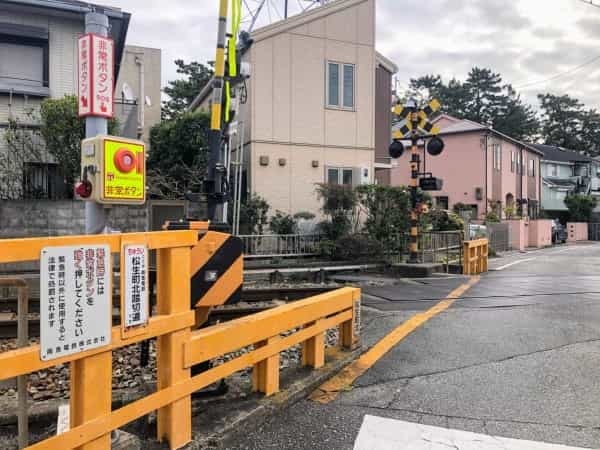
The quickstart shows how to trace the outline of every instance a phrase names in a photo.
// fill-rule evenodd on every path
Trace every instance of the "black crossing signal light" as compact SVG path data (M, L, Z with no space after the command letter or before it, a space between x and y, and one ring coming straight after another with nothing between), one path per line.
M402 155L404 151L404 146L400 140L394 139L389 148L389 154L391 158L396 159L402 156Z
M433 136L429 141L427 145L427 151L430 155L435 156L440 155L444 149L444 145L445 147L444 141L440 138L436 136Z

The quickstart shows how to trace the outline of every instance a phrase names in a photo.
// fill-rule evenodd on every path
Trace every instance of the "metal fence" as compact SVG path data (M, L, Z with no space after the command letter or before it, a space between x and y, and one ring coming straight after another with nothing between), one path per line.
M589 223L588 226L588 239L591 241L600 241L600 223Z
M510 241L509 224L507 223L491 223L487 225L487 237L489 241L489 248L495 252L503 252L507 251L511 249Z
M243 235L237 236L242 239L244 250L244 257L248 259L258 258L291 257L301 257L314 256L318 254L319 250L318 246L323 238L321 234L301 234L279 235Z
M325 238L319 234L294 234L290 235L240 235L244 248L244 255L245 259L307 257L319 255L319 244ZM420 261L433 263L461 261L463 240L463 231L449 231L447 232L422 232L419 236L419 249ZM391 236L383 243L385 259L391 263L398 263L406 260L409 253L410 236L407 232Z
M456 262L461 263L462 259L463 239L463 231L447 231L445 232L421 232L419 235L418 245L420 262L429 263L449 263ZM407 233L403 233L392 238L386 246L386 254L388 262L393 263L398 263L406 261L410 250L410 235Z

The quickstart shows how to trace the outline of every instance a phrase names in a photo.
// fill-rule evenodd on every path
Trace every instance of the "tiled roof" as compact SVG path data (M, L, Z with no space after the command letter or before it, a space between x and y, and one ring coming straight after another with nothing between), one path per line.
M555 146L540 144L530 144L534 147L541 151L544 155L545 160L560 162L592 162L592 158L574 151Z

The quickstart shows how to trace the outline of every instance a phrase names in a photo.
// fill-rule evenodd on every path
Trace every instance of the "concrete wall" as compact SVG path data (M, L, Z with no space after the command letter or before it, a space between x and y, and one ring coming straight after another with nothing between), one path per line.
M509 228L510 244L512 249L515 250L524 251L526 247L528 242L528 238L527 231L524 220L508 220Z
M568 222L567 225L567 229L568 237L567 239L569 242L586 241L588 240L588 223L580 223Z
M542 219L540 220L535 220L529 221L528 226L529 235L528 238L528 247L538 248L542 248L547 247L552 245L552 233L551 229L552 225L552 220Z
M12 200L8 201L0 201L0 238L71 235L84 234L85 228L84 210L85 206L83 201L72 201L68 200L60 201L40 200L32 201ZM147 224L147 215L145 206L128 207L124 206L114 206L109 213L109 225L113 228L124 232L145 231Z
M272 206L272 213L277 209L292 213L304 210L318 213L319 205L314 194L314 183L325 181L325 166L367 168L371 182L374 176L375 120L375 4L374 0L351 0L342 5L337 2L257 31L253 35L255 42L248 55L254 70L250 81L251 151L249 172L250 176L250 190L266 198ZM355 64L355 109L350 111L326 108L326 61ZM269 166L259 166L260 156L269 156ZM286 158L286 166L280 166L277 161ZM312 167L312 160L318 161L318 168Z

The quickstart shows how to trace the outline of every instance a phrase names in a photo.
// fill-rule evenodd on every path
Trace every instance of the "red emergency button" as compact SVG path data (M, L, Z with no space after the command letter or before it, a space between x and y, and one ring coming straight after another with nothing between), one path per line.
M137 160L136 156L134 152L126 148L120 148L115 154L113 160L116 168L122 173L129 173L137 167Z

